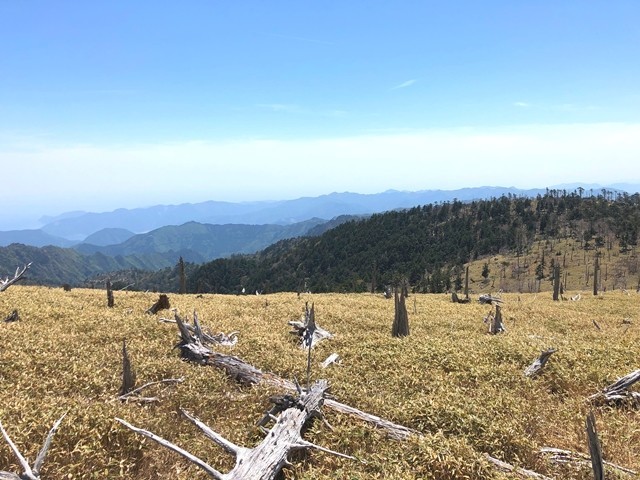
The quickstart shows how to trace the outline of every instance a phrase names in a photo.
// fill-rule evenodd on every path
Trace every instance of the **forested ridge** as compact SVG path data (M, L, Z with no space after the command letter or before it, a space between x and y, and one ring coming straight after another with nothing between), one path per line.
M452 288L452 280L463 264L483 256L506 252L525 253L535 240L574 237L584 249L603 248L607 242L623 250L636 247L640 228L640 195L606 191L586 196L583 191L570 192L551 190L534 198L509 196L464 203L456 200L374 215L366 219L342 224L318 237L305 237L278 242L255 255L216 260L197 267L187 282L192 292L232 293L261 291L265 292L309 290L315 292L348 292L379 291L386 285L407 281L417 292L442 292Z

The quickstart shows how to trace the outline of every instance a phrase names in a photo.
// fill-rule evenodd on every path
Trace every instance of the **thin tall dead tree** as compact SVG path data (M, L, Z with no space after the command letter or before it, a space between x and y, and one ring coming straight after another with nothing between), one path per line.
M467 264L465 271L465 282L464 291L465 299L468 300L469 300L469 267Z
M553 271L553 301L559 301L560 283L560 267L559 265L555 265Z
M32 261L23 267L21 271L19 267L17 268L13 278L10 280L8 276L5 280L0 280L0 292L2 292L9 288L9 287L25 277L23 276L32 264Z
M405 296L398 293L398 289L394 290L395 310L394 319L392 327L392 337L404 337L409 335L409 325L407 309L406 310Z
M600 272L599 257L598 253L596 253L595 256L594 266L593 277L593 295L596 296L598 295L598 285Z
M55 422L45 440L45 441L34 462L33 467L31 467L26 459L20 452L9 436L0 422L0 431L7 442L23 470L22 474L18 475L14 473L4 471L0 471L0 480L40 480L40 476L41 470L53 438L60 424L66 415L66 412Z
M179 272L179 294L185 294L186 292L186 283L185 264L183 259L181 255L178 262Z
M114 307L114 299L112 287L110 280L108 279L106 283L107 297L107 306L110 308Z

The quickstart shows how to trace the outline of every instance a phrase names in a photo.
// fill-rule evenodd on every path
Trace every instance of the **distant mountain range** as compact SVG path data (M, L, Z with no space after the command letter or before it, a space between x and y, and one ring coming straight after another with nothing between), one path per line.
M122 209L102 213L70 212L54 217L42 217L46 223L41 229L0 231L0 273L13 271L20 262L35 261L31 277L50 283L66 277L69 283L84 280L79 276L108 272L114 269L134 268L152 270L173 266L181 255L187 262L200 263L237 254L254 253L284 239L306 236L316 236L347 221L378 213L455 200L465 201L497 198L503 195L530 197L545 193L548 189L519 189L511 187L478 187L453 190L426 190L415 192L388 191L376 194L338 193L283 201L234 203L213 201L193 204L161 205L146 208ZM601 193L602 189L632 192L640 190L640 186L630 185L603 186L584 184L566 184L549 188L569 192L578 189L585 197ZM70 274L66 276L50 272L38 274L37 262ZM10 245L10 250L2 249Z

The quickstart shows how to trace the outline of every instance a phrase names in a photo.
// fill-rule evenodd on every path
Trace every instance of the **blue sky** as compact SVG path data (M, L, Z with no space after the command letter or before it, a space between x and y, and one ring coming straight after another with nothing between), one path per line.
M98 210L195 201L280 199L342 191L372 193L388 189L413 190L488 185L540 187L566 182L640 182L640 129L640 4L636 1L415 1L239 2L9 1L0 2L0 160L3 210L17 219L75 209Z

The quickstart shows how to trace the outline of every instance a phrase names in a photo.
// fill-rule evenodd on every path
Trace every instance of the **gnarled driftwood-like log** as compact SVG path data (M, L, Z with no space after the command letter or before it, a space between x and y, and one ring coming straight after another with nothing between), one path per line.
M500 298L496 296L492 296L491 294L484 294L480 296L478 300L480 304L498 304L503 302L504 301Z
M640 380L640 368L619 379L611 385L607 386L604 390L593 395L589 399L593 402L599 402L604 403L626 401L640 402L640 393L628 390L631 386Z
M470 302L470 299L468 298L460 298L455 291L453 292L452 293L452 302L454 303L465 304Z
M23 470L23 474L19 475L13 473L4 471L0 471L0 480L40 480L40 473L54 435L63 419L67 415L65 413L55 422L46 438L44 443L34 463L32 468L26 459L20 452L9 436L0 422L0 431L12 450L20 465Z
M234 346L238 340L238 332L232 332L228 334L221 332L214 334L208 329L204 328L200 325L196 310L194 313L194 322L192 326L188 321L188 319L184 319L178 315L177 311L174 311L174 319L160 318L159 321L165 323L177 323L177 319L180 318L180 320L184 326L189 332L197 337L203 345L211 345Z
M530 365L525 369L524 374L525 376L530 377L538 374L546 364L552 354L556 352L557 350L553 348L549 348L549 349L542 351L539 357Z
M22 279L27 270L29 269L32 264L32 261L23 267L21 271L19 267L17 268L13 278L10 280L8 276L5 280L0 280L0 293L7 289L12 285Z
M314 448L350 459L354 458L315 445L303 439L301 431L306 422L312 418L320 415L320 410L328 384L325 380L320 380L313 385L309 391L303 394L280 413L279 417L271 416L275 423L262 442L254 448L246 448L234 444L214 431L194 416L183 410L183 414L200 429L210 439L236 458L235 466L230 472L223 474L203 461L179 447L149 432L133 426L121 419L116 419L121 423L136 432L147 437L180 454L204 470L212 477L218 480L243 480L251 478L257 480L273 480L285 466L290 465L288 458L290 452L301 449Z

